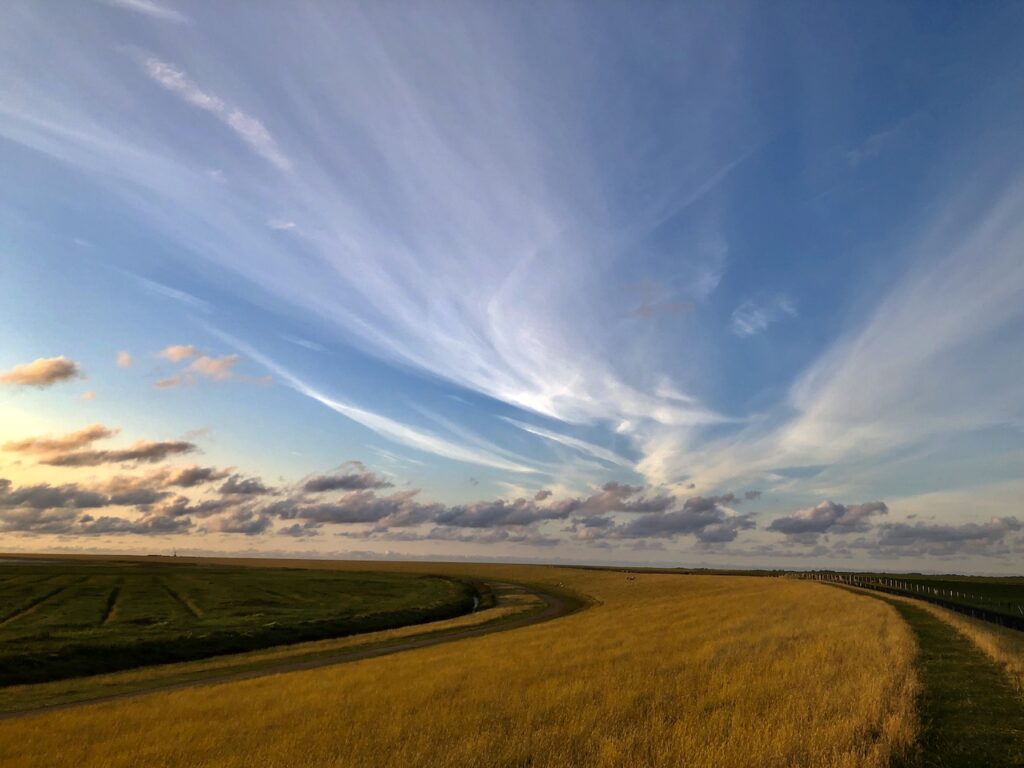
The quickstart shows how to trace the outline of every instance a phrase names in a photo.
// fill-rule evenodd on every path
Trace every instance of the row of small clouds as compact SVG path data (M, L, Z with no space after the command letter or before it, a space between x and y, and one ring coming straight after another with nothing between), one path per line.
M258 362L273 371L288 385L301 394L312 398L340 414L395 442L442 457L519 473L534 473L539 471L498 446L488 444L466 445L325 395L260 353L229 337L224 337L235 345L243 348ZM237 353L218 355L209 354L194 344L170 344L155 354L157 358L177 368L173 372L156 380L153 386L165 390L192 386L203 380L217 383L236 382L270 385L274 379L270 375L257 376L241 373L237 370L243 358ZM0 375L0 384L43 388L84 376L81 364L62 356L20 364ZM628 460L598 446L521 422L509 420L512 424L525 431L568 446L608 462L628 467ZM128 350L122 350L116 354L116 366L125 369L134 367L136 360ZM90 458L84 455L79 460L106 463L105 457L98 455ZM94 398L96 392L91 390L82 396L86 401ZM112 461L133 460L126 455L113 457Z
M657 542L689 537L710 547L735 541L740 532L756 528L754 515L736 509L761 497L760 490L682 498L666 490L611 481L589 495L557 498L547 489L528 497L447 504L421 500L418 489L391 490L395 482L354 460L329 473L311 475L292 485L275 486L229 468L197 465L155 466L174 456L197 451L196 444L185 441L138 441L126 448L96 448L96 443L115 438L120 431L98 423L64 435L28 437L4 443L3 450L70 470L113 463L133 472L90 483L39 484L16 487L8 480L0 480L0 531L36 534L83 535L199 533L212 532L257 535L271 532L290 537L312 537L331 532L351 538L390 541L431 540L487 544L512 543L543 547L572 541L601 548L632 542L658 547ZM1024 527L1015 516L994 517L987 522L950 525L916 522L877 523L890 512L881 500L850 505L827 501L773 519L765 530L782 535L786 540L832 554L861 550L885 556L978 554L996 555L1019 549L1022 543L1012 537ZM97 515L100 509L132 507L138 516Z
M735 495L681 500L669 492L611 481L590 495L555 499L549 490L536 491L531 498L500 499L450 505L420 500L418 489L389 492L394 482L357 462L348 462L334 472L309 476L294 486L277 487L226 468L198 466L146 468L199 449L191 441L137 441L124 449L97 446L118 436L120 431L99 423L65 434L34 436L6 442L3 449L67 471L108 464L137 472L86 485L78 483L44 484L15 488L6 480L0 498L4 530L54 534L62 526L65 533L164 532L191 529L195 520L202 521L203 530L260 534L280 520L287 535L316 535L324 525L369 526L348 534L380 539L426 526L436 529L458 529L471 539L475 532L506 530L490 537L508 542L513 531L523 541L544 537L539 527L552 522L566 525L563 534L587 530L582 539L670 538L692 534L703 540L731 540L737 531L751 526L748 516L737 516L727 506L743 502ZM91 510L123 506L134 507L141 518L121 524L108 517L97 525ZM610 515L626 515L631 522L615 522ZM747 492L746 499L756 498L758 492ZM186 489L198 492L188 497L182 491ZM76 509L83 517L68 514Z
M830 501L822 501L816 505L774 519L766 530L784 534L789 541L809 546L816 545L825 537L831 538L833 551L868 550L876 556L945 556L957 554L996 555L1024 547L1024 540L1007 542L1008 536L1022 530L1024 524L1014 516L994 516L987 521L952 524L917 522L890 522L876 523L876 518L888 515L889 509L885 502L875 501L852 505L846 505ZM847 538L850 534L863 534L873 532L871 537Z
M684 500L680 509L670 509L677 501L672 495L642 496L639 487L610 483L590 497L543 505L543 493L536 499L501 500L449 507L416 501L414 491L382 497L374 492L393 486L391 482L359 467L351 472L310 477L300 489L308 495L331 491L357 492L339 501L309 503L298 495L279 500L261 512L246 509L255 518L233 518L246 533L264 532L270 523L256 531L253 521L275 516L304 522L286 527L290 535L312 535L325 523L376 523L376 528L361 535L390 537L392 525L417 525L431 520L439 525L471 529L535 525L554 520L568 521L567 533L583 541L670 537L691 534L704 543L733 541L739 531L755 527L750 515L725 515L719 507L740 502L735 495ZM198 450L195 444L186 440L138 441L124 448L96 448L93 443L115 437L119 431L98 423L63 435L32 437L4 443L3 450L36 457L41 464L66 468L154 464ZM991 548L1020 527L1015 517L995 517L987 523L968 523L958 526L888 523L877 526L877 538L841 545L887 552L916 548L923 552L940 553ZM813 546L824 535L864 533L871 529L874 518L888 514L887 504L878 501L847 505L828 500L773 520L766 529L796 542ZM78 364L62 356L19 365L0 376L0 381L20 386L45 387L83 375ZM231 379L238 355L210 358L193 345L166 346L158 355L171 363L189 363L184 373L219 380ZM97 498L71 484L63 501L55 487L40 487L5 496L8 505L33 507L41 498L58 507L91 507ZM212 468L191 467L177 474L166 471L143 478L143 482L195 485L200 480L226 479L227 475ZM258 479L231 476L217 491L224 496L249 497L269 495L275 491ZM516 426L615 463L628 464L624 459L597 447L512 420ZM151 504L165 497L149 488L135 488L135 495L111 494L107 504ZM104 532L168 532L166 526L111 526L107 523L89 529ZM175 515L203 513L226 505L199 507L177 504ZM633 513L639 516L622 524L605 515L610 512ZM19 524L49 527L53 522L21 516ZM128 353L120 353L117 363L126 368L132 361ZM749 491L746 499L756 498L759 492Z
M221 356L213 356L203 353L196 345L186 344L179 344L165 347L158 356L174 364L187 363L183 368L173 375L159 380L155 383L156 388L167 389L193 385L201 379L217 382L237 381L269 384L273 381L270 376L254 377L238 373L235 369L242 360L241 356L233 353Z
M177 344L168 346L157 353L158 357L173 364L188 363L171 376L158 379L153 386L159 389L167 389L191 385L202 379L217 382L253 382L267 385L273 381L268 375L259 377L238 373L235 368L243 361L239 354L229 354L218 356L207 354L192 344ZM22 387L47 388L60 383L85 378L82 366L77 362L62 355L50 358L39 358L29 363L19 364L8 370L0 373L0 384ZM134 366L135 359L129 351L119 351L116 356L116 366L126 369ZM92 400L95 396L95 391L90 390L82 395L83 400Z

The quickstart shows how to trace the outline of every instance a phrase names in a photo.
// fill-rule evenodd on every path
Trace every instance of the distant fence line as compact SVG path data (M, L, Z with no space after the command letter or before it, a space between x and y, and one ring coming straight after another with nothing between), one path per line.
M922 600L982 620L1020 631L1024 631L1024 604L1000 600L955 589L893 577L879 577L827 572L806 572L794 574L797 578L847 585ZM956 598L1005 606L1008 614L979 606L956 602Z

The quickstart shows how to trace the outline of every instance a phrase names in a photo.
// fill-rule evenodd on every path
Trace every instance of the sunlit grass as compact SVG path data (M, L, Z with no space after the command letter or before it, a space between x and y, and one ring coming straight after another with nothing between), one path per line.
M56 712L0 724L0 747L9 765L194 766L882 766L916 737L914 641L892 607L879 601L812 583L770 578L639 575L629 581L622 573L529 567L465 565L442 568L454 574L554 584L593 596L598 603L585 611L549 623L345 665Z

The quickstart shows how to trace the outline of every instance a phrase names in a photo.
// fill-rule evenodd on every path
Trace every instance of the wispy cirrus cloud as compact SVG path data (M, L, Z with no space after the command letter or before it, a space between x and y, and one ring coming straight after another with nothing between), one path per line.
M633 462L626 458L610 450L579 439L507 417L501 417L507 422L526 432L533 434L559 444L567 446L583 453L613 464L627 468L633 468Z
M279 149L275 140L260 120L201 88L182 71L170 64L152 56L144 56L142 60L143 71L161 87L180 96L185 102L216 117L224 123L255 152L280 169L288 171L291 167L291 162Z
M169 5L156 2L152 0L100 0L105 4L142 14L159 20L180 23L190 23L191 19L186 15L176 10Z
M472 448L455 443L425 430L419 429L382 415L330 397L309 385L292 373L247 345L224 334L219 334L227 341L234 344L271 371L289 386L298 392L317 401L336 412L395 442L429 453L449 459L521 473L537 473L535 468L512 461L483 449Z
M758 334L766 330L769 326L786 318L796 317L797 311L794 301L785 296L780 295L766 300L746 300L733 311L731 318L731 325L733 333L740 337L746 337Z
M27 11L12 17L0 36L11 54L0 68L0 133L35 180L57 168L96 192L97 214L116 209L126 225L88 233L93 258L112 258L137 235L157 246L146 292L174 299L158 310L228 314L245 302L247 332L270 343L283 329L303 329L330 348L290 339L325 354L296 359L292 373L337 411L400 444L502 470L532 463L478 437L500 431L533 451L542 448L497 420L517 407L535 435L571 450L595 473L633 464L648 484L673 484L709 494L749 482L800 495L785 511L826 498L893 498L865 481L889 456L986 430L1017 434L1024 419L1021 396L1021 169L1011 161L1014 137L993 140L989 127L1016 124L1015 102L1004 95L1018 59L991 38L981 87L950 88L921 74L907 76L958 116L919 142L904 141L877 118L904 112L887 103L865 115L845 100L843 77L793 38L784 40L793 69L759 65L779 40L749 41L749 10L728 4L660 10L656 25L645 12L622 14L610 3L533 24L499 3L407 16L382 7L335 4L313 9L265 7L241 24L220 10L136 58L142 73L125 64L115 21L155 31L149 20L125 14ZM405 396L421 383L474 393L449 423L402 424L388 387L361 395L360 406L333 396L332 367L354 346ZM801 208L821 147L842 176L864 186ZM242 365L212 354L194 380L233 375ZM181 386L199 353L180 360L165 386ZM773 113L757 93L800 93ZM140 13L171 6L171 0L123 0ZM645 521L649 530L690 524L683 514L673 521ZM889 210L900 179L908 181L898 214ZM38 210L62 204L41 185ZM45 57L52 40L65 41L68 56ZM1004 453L1000 471L1019 474L1019 461ZM560 495L576 478L544 478ZM919 475L959 477L918 463ZM799 225L775 216L783 210L806 216ZM782 273L787 297L772 294ZM909 169L928 167L928 184ZM995 17L972 17L980 31ZM866 55L851 38L849 56Z
M295 230L297 226L294 221L287 219L274 217L267 220L267 227L273 230L282 231L288 231Z
M562 79L547 78L535 51L509 40L498 13L479 8L472 37L451 33L466 19L438 18L394 25L385 14L336 5L319 22L299 12L292 20L308 33L328 26L352 38L342 46L314 34L302 44L310 56L291 60L290 81L305 83L298 110L279 110L239 84L237 73L212 56L138 54L139 66L160 87L227 124L261 157L297 170L272 186L253 184L261 169L240 161L232 170L233 184L213 181L208 168L197 169L199 145L185 151L161 132L165 121L149 121L126 142L123 125L140 117L79 104L78 114L54 113L46 101L18 102L12 133L62 161L128 179L146 194L135 198L136 213L182 247L174 252L202 258L257 285L381 360L426 372L513 405L566 421L619 424L625 439L640 447L652 431L692 432L725 419L699 399L664 398L655 391L665 339L653 333L624 345L611 331L633 307L622 306L622 271L658 228L712 200L760 144L756 129L723 147L707 124L689 121L679 99L671 99L672 146L664 146L666 133L651 125L626 142L611 134L602 141L628 148L629 157L610 167L592 153L592 109L624 115L651 101L614 70L604 73L610 100L557 120L548 107L587 87L594 74L581 58L566 60ZM714 215L700 231L674 245L672 298L640 309L670 317L713 296L727 267L726 248ZM283 209L302 223L303 239L285 244L254 224L275 220ZM710 51L699 66L714 79L729 79L730 63ZM643 66L656 66L658 45L636 45ZM483 59L495 62L467 80L460 62ZM249 112L258 109L274 115L274 135ZM330 90L315 86L324 70L337 74ZM304 146L303 154L285 158L282 146ZM660 149L681 163L653 162ZM704 147L684 158L677 146ZM702 37L687 23L687 38L695 43ZM297 252L309 270L295 270ZM715 97L712 113L728 101Z

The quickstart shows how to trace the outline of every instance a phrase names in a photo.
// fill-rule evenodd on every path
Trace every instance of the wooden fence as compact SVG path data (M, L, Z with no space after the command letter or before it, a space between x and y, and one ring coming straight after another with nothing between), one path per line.
M933 585L900 577L867 576L863 575L828 572L807 572L794 574L798 578L841 584L921 600L982 620L1024 632L1024 604L1011 601L997 600L989 596L974 594L967 591L937 584ZM996 610L960 601L970 601L974 603L987 603L1003 610Z

